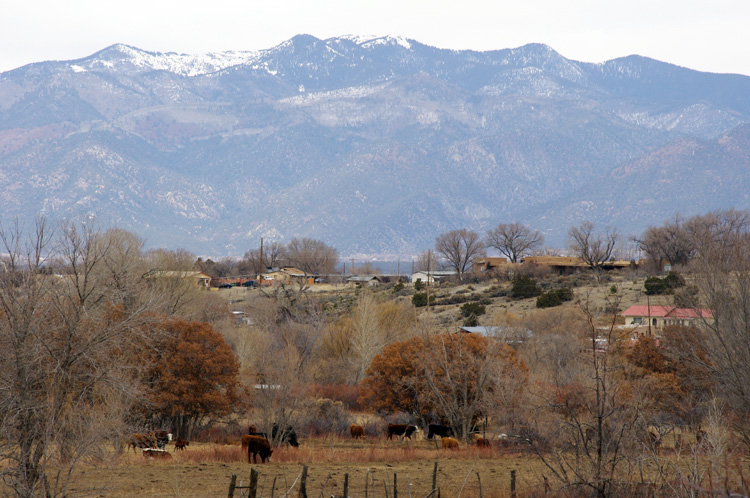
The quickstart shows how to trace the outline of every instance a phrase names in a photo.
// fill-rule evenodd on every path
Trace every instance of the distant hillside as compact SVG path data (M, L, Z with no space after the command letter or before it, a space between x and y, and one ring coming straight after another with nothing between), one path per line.
M324 40L303 34L268 50L200 55L152 53L117 44L81 60L37 63L0 74L0 216L4 223L13 218L29 220L39 212L53 219L85 213L143 235L150 246L183 247L202 255L242 254L262 237L284 241L304 236L320 239L338 248L341 255L406 255L433 246L435 236L449 229L467 227L483 232L501 222L522 221L544 230L550 245L564 245L567 228L585 219L635 233L678 212L687 215L725 207L750 208L747 192L750 179L750 77L702 73L635 55L594 65L568 60L542 44L488 52L442 50L401 38L335 38Z

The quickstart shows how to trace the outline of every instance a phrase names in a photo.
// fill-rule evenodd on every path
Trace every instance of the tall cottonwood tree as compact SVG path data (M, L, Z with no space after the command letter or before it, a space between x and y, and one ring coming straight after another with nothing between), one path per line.
M88 221L80 223L65 223L52 237L44 220L38 220L34 233L26 234L19 225L0 228L4 255L0 275L0 412L0 457L5 462L0 472L7 493L21 497L66 495L72 472L80 460L101 451L103 443L117 437L123 429L122 418L140 392L133 371L138 366L132 360L133 341L142 334L149 317L147 303L124 305L121 290L104 267L113 245ZM47 263L54 264L56 275L48 270Z
M585 221L580 226L570 228L568 233L569 239L569 243L571 250L587 264L593 271L598 281L600 281L602 272L602 267L612 256L619 239L619 235L616 229L607 228L604 233L595 234L595 227L593 223L589 221Z
M535 250L541 247L544 242L544 236L537 230L533 231L528 227L517 222L507 224L501 224L493 229L488 231L486 238L486 245L497 249L513 263L517 263L522 256L529 255Z
M286 260L288 265L298 268L308 275L324 275L333 274L338 263L338 251L333 247L328 245L321 241L308 238L294 238L286 245Z
M636 240L639 248L644 251L649 258L655 261L664 260L668 262L673 266L687 264L690 260L694 251L694 246L689 232L686 227L686 220L677 215L672 219L667 221L662 226L650 227L643 234L640 239Z
M683 341L683 359L710 373L716 385L715 395L724 402L732 415L730 419L743 438L745 444L750 446L750 346L750 243L750 226L746 212L730 210L694 218L689 221L696 246L696 255L690 266L692 274L692 282L699 290L693 298L693 308L710 310L711 317L701 313L702 319L695 322L701 332L690 335L692 341Z
M485 247L479 236L476 232L465 229L460 229L447 232L440 235L436 238L435 246L436 252L444 258L450 267L456 271L459 280L463 280L465 272L471 268L475 260L483 256Z
M252 249L245 253L244 257L252 273L263 272L268 268L281 266L286 258L286 246L280 242L274 241L263 245L263 262L260 261L261 249L259 248Z

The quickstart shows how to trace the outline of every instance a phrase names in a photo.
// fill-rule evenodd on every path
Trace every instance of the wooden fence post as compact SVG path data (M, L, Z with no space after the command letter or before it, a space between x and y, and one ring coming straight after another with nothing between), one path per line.
M510 488L511 494L511 498L515 498L516 496L516 470L511 470L510 475L511 475Z
M345 472L344 479L343 498L348 498L349 486L349 474Z
M249 487L250 489L250 493L249 498L256 498L259 474L257 470L251 468L250 477L250 483Z
M432 482L432 488L433 490L437 489L437 485L436 487L437 482L437 478L438 462L436 461L434 465L433 475Z
M306 464L305 466L304 464L301 478L299 494L299 498L307 498L306 483L308 468Z
M397 475L394 471L393 491L393 498L398 498L397 483Z
M232 474L229 487L228 498L233 498L234 492L235 491L237 475L236 474Z

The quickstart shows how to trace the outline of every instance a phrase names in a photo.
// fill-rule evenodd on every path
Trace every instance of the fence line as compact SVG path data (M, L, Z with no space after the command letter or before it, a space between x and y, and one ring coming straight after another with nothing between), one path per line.
M237 475L232 473L229 486L228 498L234 498L235 490L240 490L240 498L264 498L258 495L259 472L251 467L250 476L250 482L248 486L236 485ZM308 498L307 487L308 466L304 465L302 471L281 498L288 498L298 481L301 482L297 498ZM375 498L375 477L368 467L365 478L364 498ZM432 478L432 490L423 498L440 498L440 489L437 482L438 462L435 461ZM391 498L389 490L392 494L392 498L398 498L398 484L397 473L393 472L393 488L390 491L387 482L383 479L385 498ZM331 498L350 498L349 493L349 473L344 473L344 480L343 492L342 496L331 495ZM510 470L510 494L512 498L516 498L516 470ZM466 484L473 470L473 465L464 480L456 498L460 498ZM326 498L324 495L326 487L331 477L329 473L322 487L318 498ZM479 498L482 498L482 490L480 473L476 471L479 491ZM412 498L411 493L411 484L407 473L407 484L408 498ZM274 492L276 484L276 477L274 477L270 497L266 498L274 498ZM367 496L372 489L372 497Z

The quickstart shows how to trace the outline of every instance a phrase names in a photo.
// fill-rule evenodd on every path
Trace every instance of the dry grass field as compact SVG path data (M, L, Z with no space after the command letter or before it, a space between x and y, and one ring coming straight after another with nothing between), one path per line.
M434 464L438 463L437 484L443 497L479 498L480 480L483 498L510 496L510 470L516 470L518 491L528 491L540 485L545 468L534 456L503 452L497 448L481 449L463 446L457 451L437 449L435 443L427 440L414 441L391 441L381 438L355 442L347 439L330 438L323 440L303 441L300 448L276 448L270 463L251 465L238 445L190 444L185 451L175 454L169 460L150 460L132 452L114 457L105 464L80 466L68 495L116 498L137 496L198 498L227 496L232 473L237 475L237 483L248 484L251 466L260 472L258 498L283 497L288 491L290 497L298 498L299 478L304 464L308 466L307 493L310 498L342 496L345 474L349 474L349 497L365 498L365 478L369 480L367 498L393 498L393 481L396 474L398 497L424 498L431 492ZM238 489L234 496L241 496Z

